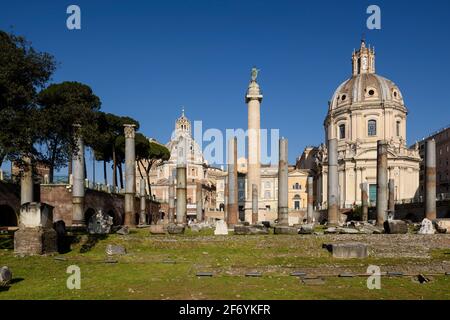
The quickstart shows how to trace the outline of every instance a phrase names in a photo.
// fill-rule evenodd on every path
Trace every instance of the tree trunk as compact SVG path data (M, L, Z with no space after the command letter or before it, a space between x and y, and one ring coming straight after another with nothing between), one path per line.
M54 166L52 162L49 166L49 179L48 179L50 184L54 182Z
M72 154L70 151L69 155L68 168L68 176L69 178L72 173Z
M84 162L83 160L84 166L84 178L87 179L87 171L86 158L84 154L83 153L83 158Z
M113 144L113 187L116 188L117 186L117 165L116 156L115 147Z
M119 172L119 176L121 189L125 188L124 187L123 182L123 178L122 163L119 163L118 166Z
M104 184L106 185L108 184L107 173L106 160L103 160L103 164L104 178Z

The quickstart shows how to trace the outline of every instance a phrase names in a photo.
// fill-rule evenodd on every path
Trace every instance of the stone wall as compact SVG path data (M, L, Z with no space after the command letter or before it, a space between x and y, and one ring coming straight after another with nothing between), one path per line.
M85 202L84 209L85 217L99 210L112 216L116 225L122 224L124 217L124 195L105 192L95 190L87 189L85 196ZM72 197L70 185L41 185L41 190L40 201L48 204L54 207L53 216L54 214L54 221L63 220L69 227L72 223ZM157 202L147 200L147 212L150 212L150 204L152 207L152 212L159 211L161 205ZM135 199L135 207L138 212L140 206L139 204L140 200L137 196Z
M421 221L425 216L424 203L412 203L408 204L397 204L395 207L395 219L408 219L414 221ZM446 200L442 201L436 201L436 208L437 218L450 218L450 200Z

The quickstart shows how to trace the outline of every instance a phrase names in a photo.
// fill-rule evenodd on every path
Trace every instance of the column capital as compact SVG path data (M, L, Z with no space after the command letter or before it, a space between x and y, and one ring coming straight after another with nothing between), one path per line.
M132 124L124 124L124 130L125 138L130 138L134 139L135 137L135 129L136 125Z

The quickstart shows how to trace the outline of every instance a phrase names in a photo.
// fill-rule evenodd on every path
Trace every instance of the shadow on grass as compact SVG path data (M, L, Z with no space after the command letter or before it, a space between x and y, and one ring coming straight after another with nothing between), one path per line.
M90 235L92 234L88 235L87 241L82 245L79 252L81 253L85 253L91 251L100 240L104 240L107 239L108 235Z
M12 284L18 283L24 280L23 278L14 278L6 284L0 284L0 292L4 292L9 291L10 288Z
M14 249L14 238L12 234L7 234L9 235L1 235L0 238L0 249Z

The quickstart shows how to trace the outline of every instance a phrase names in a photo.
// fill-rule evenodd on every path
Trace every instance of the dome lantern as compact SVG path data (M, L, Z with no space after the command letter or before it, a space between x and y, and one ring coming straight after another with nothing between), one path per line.
M353 76L360 74L371 74L375 73L375 52L374 48L366 47L365 40L361 40L361 45L359 51L353 52L352 59L352 70Z

